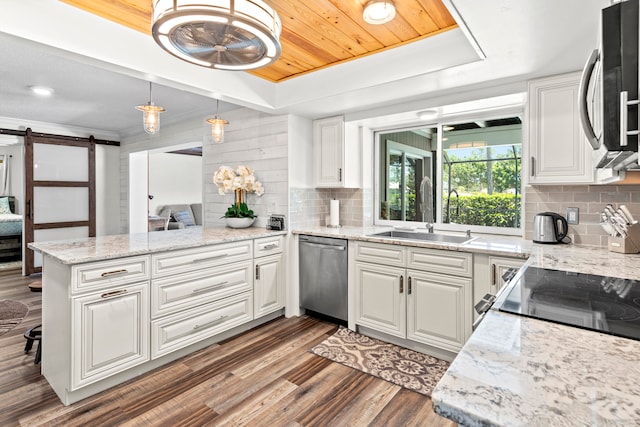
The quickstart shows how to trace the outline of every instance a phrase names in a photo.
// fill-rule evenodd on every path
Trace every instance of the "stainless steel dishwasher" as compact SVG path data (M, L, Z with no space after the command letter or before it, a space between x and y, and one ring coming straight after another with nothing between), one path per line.
M299 240L299 268L300 290L300 306L305 309L347 322L347 282L348 278L347 263L347 240L331 238L300 235Z

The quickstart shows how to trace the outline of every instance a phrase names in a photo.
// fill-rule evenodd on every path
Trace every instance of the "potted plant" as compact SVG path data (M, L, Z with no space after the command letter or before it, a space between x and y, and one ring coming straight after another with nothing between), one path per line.
M230 206L225 213L224 217L227 225L232 228L245 228L251 226L257 216L246 204L245 199L247 193L254 193L260 197L264 192L264 188L260 181L256 180L252 169L246 166L241 165L235 170L227 166L221 166L216 172L213 177L213 181L218 187L219 194L223 195L230 192L235 192L235 203Z

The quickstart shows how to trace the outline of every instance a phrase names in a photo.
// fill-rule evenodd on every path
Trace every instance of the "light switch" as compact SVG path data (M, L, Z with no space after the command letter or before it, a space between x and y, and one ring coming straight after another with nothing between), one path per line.
M578 224L579 222L579 208L567 208L567 223L570 224Z

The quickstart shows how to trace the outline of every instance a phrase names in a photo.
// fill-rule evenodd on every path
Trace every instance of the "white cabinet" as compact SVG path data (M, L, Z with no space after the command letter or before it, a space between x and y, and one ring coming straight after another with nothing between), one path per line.
M282 309L285 303L285 273L283 253L283 241L282 236L276 236L274 237L256 239L254 243L255 254L254 267L255 274L254 281L254 317L257 318Z
M592 162L592 150L581 128L578 107L578 90L580 73L571 73L530 81L528 85L527 124L527 135L524 161L528 160L528 184L549 184L594 183L595 168Z
M148 318L149 296L149 281L72 298L73 313L72 318L72 373L71 390L74 390L145 362L149 359L149 327Z
M473 305L477 303L487 294L496 295L500 289L504 286L505 282L501 277L511 268L519 269L527 260L521 258L504 257L484 254L475 254L474 261ZM474 320L479 315L474 311Z
M401 288L404 284L405 268L388 267L388 264L379 264L367 263L357 261L355 265L356 279L356 323L404 339L406 335L406 304L404 296L404 292Z
M257 318L281 309L284 307L285 296L284 295L284 266L282 253L281 254L258 258L254 261L255 265L254 292L254 316Z
M71 265L61 263L58 259L46 254L43 258L43 281L45 285L42 312L44 341L42 360L42 373L63 403L67 405L107 389L221 339L248 329L278 316L284 305L285 273L283 236L279 234L265 237L196 247ZM258 296L254 305L254 290ZM256 271L260 276L254 281Z
M470 307L471 297L471 279L464 277L423 272L414 270L407 270L408 281L407 290L407 338L416 341L454 352L460 351L470 334L469 325L471 321Z
M394 336L408 339L453 352L459 351L471 332L472 257L469 253L359 242L356 245L355 281L356 305L356 324Z
M314 132L315 186L321 188L361 188L361 147L358 127L345 125L343 116L337 116L323 119L315 120L313 124Z

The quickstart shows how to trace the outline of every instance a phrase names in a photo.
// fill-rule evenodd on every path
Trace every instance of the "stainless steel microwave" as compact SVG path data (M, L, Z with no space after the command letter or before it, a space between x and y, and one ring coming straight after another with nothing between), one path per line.
M616 3L602 10L600 28L600 47L592 52L584 69L581 80L579 105L583 130L594 150L595 162L598 168L612 168L616 170L639 169L638 165L639 83L638 57L639 53L639 0L629 0Z

